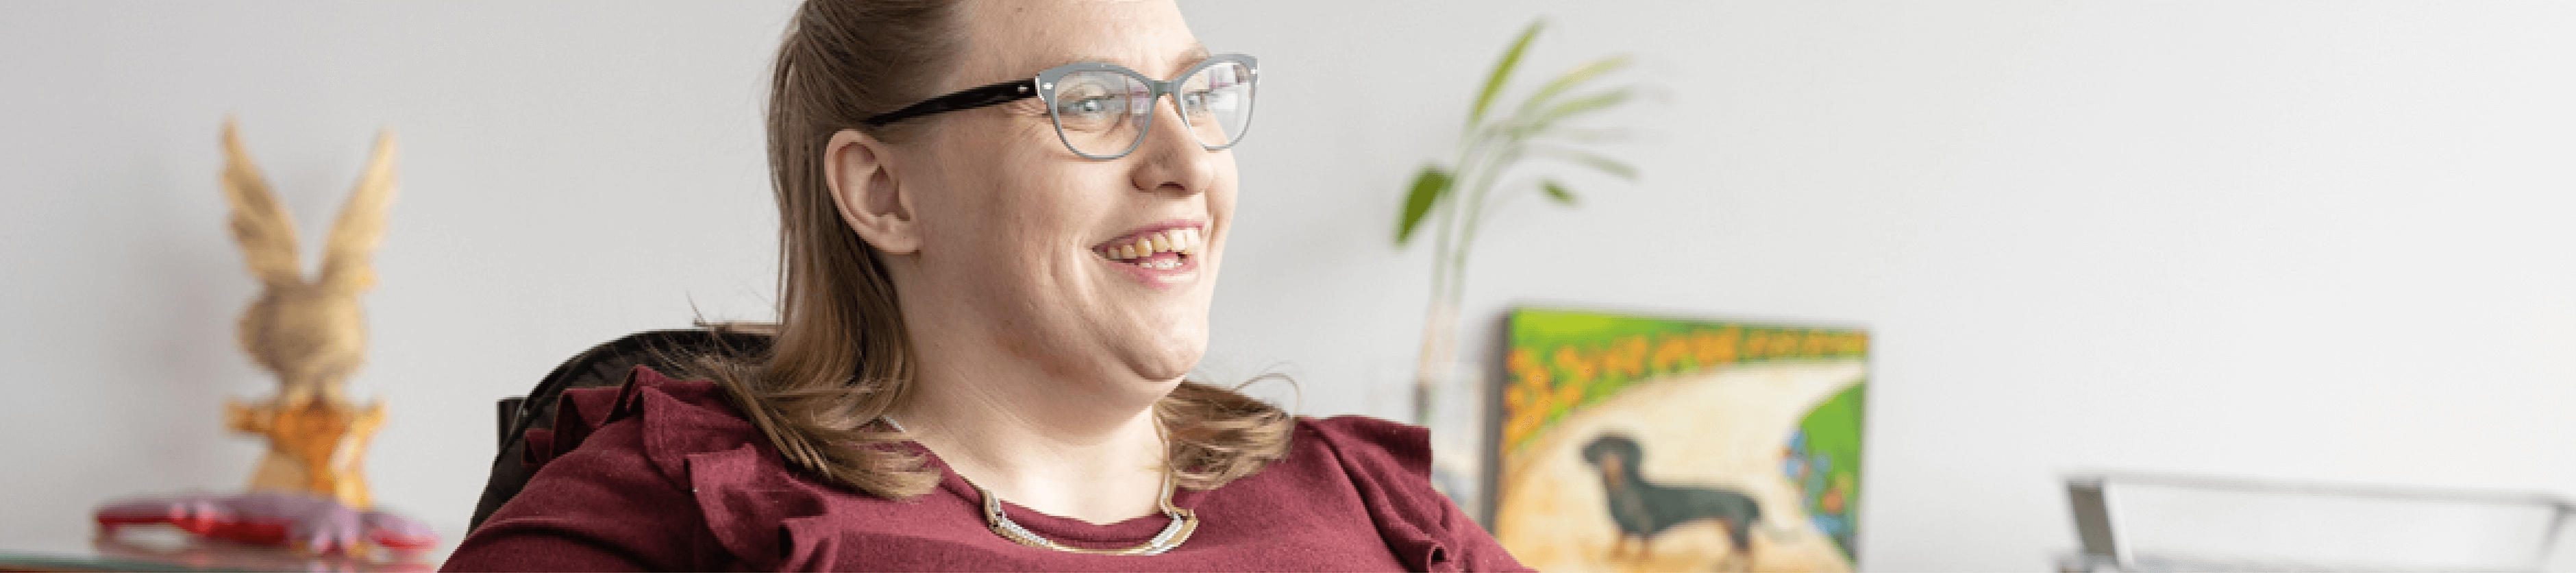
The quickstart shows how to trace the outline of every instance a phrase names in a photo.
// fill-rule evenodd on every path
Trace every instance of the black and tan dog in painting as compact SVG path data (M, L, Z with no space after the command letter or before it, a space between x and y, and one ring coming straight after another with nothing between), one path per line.
M1723 488L1674 486L1655 483L1643 477L1639 469L1645 452L1636 439L1616 433L1598 436L1582 449L1582 457L1599 472L1606 495L1609 516L1620 531L1620 538L1612 546L1611 557L1620 558L1624 548L1632 543L1636 546L1634 559L1645 560L1651 553L1650 543L1660 534L1677 526L1704 521L1716 522L1731 545L1726 564L1733 570L1749 570L1753 557L1750 533L1761 520L1761 510L1752 498L1740 492Z

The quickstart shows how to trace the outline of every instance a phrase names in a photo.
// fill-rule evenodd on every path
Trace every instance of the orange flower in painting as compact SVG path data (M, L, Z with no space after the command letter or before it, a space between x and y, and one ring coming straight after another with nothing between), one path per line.
M1585 396L1585 389L1583 385L1573 384L1565 384L1556 388L1556 394L1554 398L1555 406L1562 408L1569 409L1580 404Z
M1516 445L1537 431L1559 409L1560 403L1557 399L1557 393L1544 386L1515 386L1513 396L1519 398L1520 404L1510 411L1503 433L1503 440L1506 445Z
M1507 367L1517 384L1527 386L1543 388L1550 384L1550 375L1545 365L1534 350L1527 348L1513 348L1507 361Z
M1605 375L1623 376L1631 379L1639 377L1645 372L1648 344L1645 337L1641 335L1619 338L1605 352L1603 368Z
M1558 346L1552 356L1554 364L1567 376L1555 381L1560 384L1578 385L1589 382L1597 373L1594 359L1585 355L1570 345Z
M1515 446L1526 439L1536 431L1543 417L1534 409L1519 415L1513 416L1504 429L1504 441L1507 446Z
M1810 356L1820 356L1827 353L1828 334L1810 331L1803 336L1801 347L1801 353Z
M1683 335L1673 334L1660 337L1651 360L1654 371L1664 373L1675 373L1683 371L1683 361L1691 358L1692 352L1689 338Z
M1737 346L1738 340L1736 331L1731 328L1725 331L1713 332L1699 332L1691 336L1694 357L1703 369L1732 362L1737 358Z

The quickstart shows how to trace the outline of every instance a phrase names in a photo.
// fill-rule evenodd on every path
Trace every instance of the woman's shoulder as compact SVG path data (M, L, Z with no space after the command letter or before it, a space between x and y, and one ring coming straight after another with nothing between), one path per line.
M1432 459L1428 430L1422 427L1367 416L1342 415L1325 418L1301 417L1297 418L1297 434L1347 465L1393 474L1408 475L1415 479L1428 480Z
M580 450L598 432L613 425L631 425L637 440L618 444L641 451L666 473L676 474L680 460L689 454L737 449L761 443L759 430L738 411L726 390L714 382L702 379L678 380L644 366L636 366L622 385L568 389L558 399L556 422L552 429L532 429L525 438L528 442L527 464L532 472ZM604 443L593 447L619 447Z
M1427 428L1364 416L1338 416L1319 419L1302 417L1298 419L1298 444L1292 458L1306 457L1300 466L1312 467L1329 458L1346 475L1382 538L1410 570L1526 570L1445 495L1434 488L1430 479L1433 456Z
M796 515L792 508L774 504L706 510L745 488L768 490L795 481L751 422L742 417L723 388L708 380L676 380L639 366L622 386L569 389L559 399L555 428L529 431L527 463L534 474L525 487L460 544L450 567L516 569L527 567L703 569L722 566L731 560L720 555L762 555L756 549L777 543L778 520Z

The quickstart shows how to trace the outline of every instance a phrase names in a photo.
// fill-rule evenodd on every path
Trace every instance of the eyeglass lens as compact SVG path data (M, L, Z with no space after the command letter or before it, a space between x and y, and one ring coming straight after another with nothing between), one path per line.
M1157 103L1149 85L1128 74L1105 70L1081 70L1066 75L1055 82L1055 121L1066 143L1086 156L1120 156L1139 145ZM1181 119L1201 146L1221 149L1235 143L1244 133L1252 109L1252 88L1250 67L1238 62L1222 62L1204 67L1179 82L1174 98Z

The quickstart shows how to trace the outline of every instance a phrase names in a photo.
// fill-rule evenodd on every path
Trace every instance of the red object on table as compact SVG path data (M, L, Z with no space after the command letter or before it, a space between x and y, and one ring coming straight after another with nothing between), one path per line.
M356 510L331 499L285 492L257 492L231 495L195 495L127 500L100 506L95 516L104 534L129 525L166 524L198 536L250 544L288 546L317 552L353 552L362 541L400 553L422 551L435 547L438 540L429 527L387 512Z

